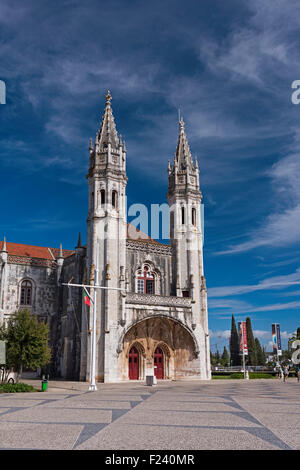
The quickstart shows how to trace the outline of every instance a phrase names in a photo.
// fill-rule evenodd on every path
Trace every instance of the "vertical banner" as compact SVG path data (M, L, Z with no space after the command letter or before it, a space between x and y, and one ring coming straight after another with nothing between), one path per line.
M273 353L279 356L282 355L281 342L280 329L280 325L278 324L272 324L272 333L273 349Z
M281 342L280 329L280 325L278 324L276 324L276 329L277 345L277 352L278 356L281 356L282 354Z
M277 341L276 328L276 324L272 324L272 335L273 349L273 353L277 355Z
M247 335L246 322L244 321L242 322L238 322L239 339L240 349L240 354L243 354L248 355L247 339Z

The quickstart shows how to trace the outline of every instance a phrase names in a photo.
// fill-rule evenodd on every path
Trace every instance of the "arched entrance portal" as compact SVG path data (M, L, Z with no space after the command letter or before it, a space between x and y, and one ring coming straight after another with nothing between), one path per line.
M139 353L135 346L131 347L129 354L129 379L132 380L138 380L139 378Z
M157 347L155 350L154 355L154 373L157 379L163 379L164 377L164 356L163 352L161 348Z
M144 380L147 376L155 375L157 379L178 379L193 376L199 376L199 369L198 346L195 336L189 331L185 325L176 320L157 315L151 317L137 322L129 328L120 339L119 358L119 369L122 380Z

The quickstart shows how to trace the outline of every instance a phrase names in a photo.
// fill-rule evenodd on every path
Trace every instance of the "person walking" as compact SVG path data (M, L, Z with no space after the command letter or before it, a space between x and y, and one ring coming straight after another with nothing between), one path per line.
M300 379L300 366L298 365L297 364L295 368L297 380L299 383Z
M283 370L281 366L279 368L278 378L281 380L283 380L284 376L283 374Z
M284 369L283 373L284 379L283 381L286 382L288 378L289 372L288 366L285 366Z

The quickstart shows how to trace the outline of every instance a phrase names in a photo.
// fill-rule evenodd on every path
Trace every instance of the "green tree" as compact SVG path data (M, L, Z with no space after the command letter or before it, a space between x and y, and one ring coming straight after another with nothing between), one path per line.
M257 365L261 365L261 366L265 365L266 359L265 354L258 338L255 338L256 351L257 359Z
M300 327L298 327L297 330L297 335L296 333L297 338L295 338L300 340Z
M232 314L231 334L230 339L230 355L231 365L233 366L237 366L241 365L241 357L239 354L239 341L238 334L234 317Z
M36 316L32 315L30 311L26 310L21 310L14 313L8 322L7 326L2 325L0 329L0 339L7 341L6 350L7 368L13 368L18 374L18 380L21 376L23 368L28 368L33 369L47 365L50 361L51 357L51 351L48 345L49 335L49 327L43 322L38 322Z
M227 367L228 366L230 365L230 361L229 354L225 346L224 347L223 353L221 358L223 366Z
M256 345L252 329L251 323L251 319L247 316L246 321L247 337L248 357L248 364L253 366L257 365L257 358Z

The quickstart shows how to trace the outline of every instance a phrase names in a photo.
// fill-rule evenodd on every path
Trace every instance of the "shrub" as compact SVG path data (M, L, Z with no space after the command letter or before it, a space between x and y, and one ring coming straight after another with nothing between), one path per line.
M252 379L272 379L273 377L274 376L270 373L260 373L250 372L249 374L249 378Z
M12 384L8 383L0 385L0 393L9 393L28 392L34 392L38 391L32 386L21 382L17 384Z
M236 372L238 373L233 373L230 375L230 379L242 379L244 378L244 374L242 373Z

